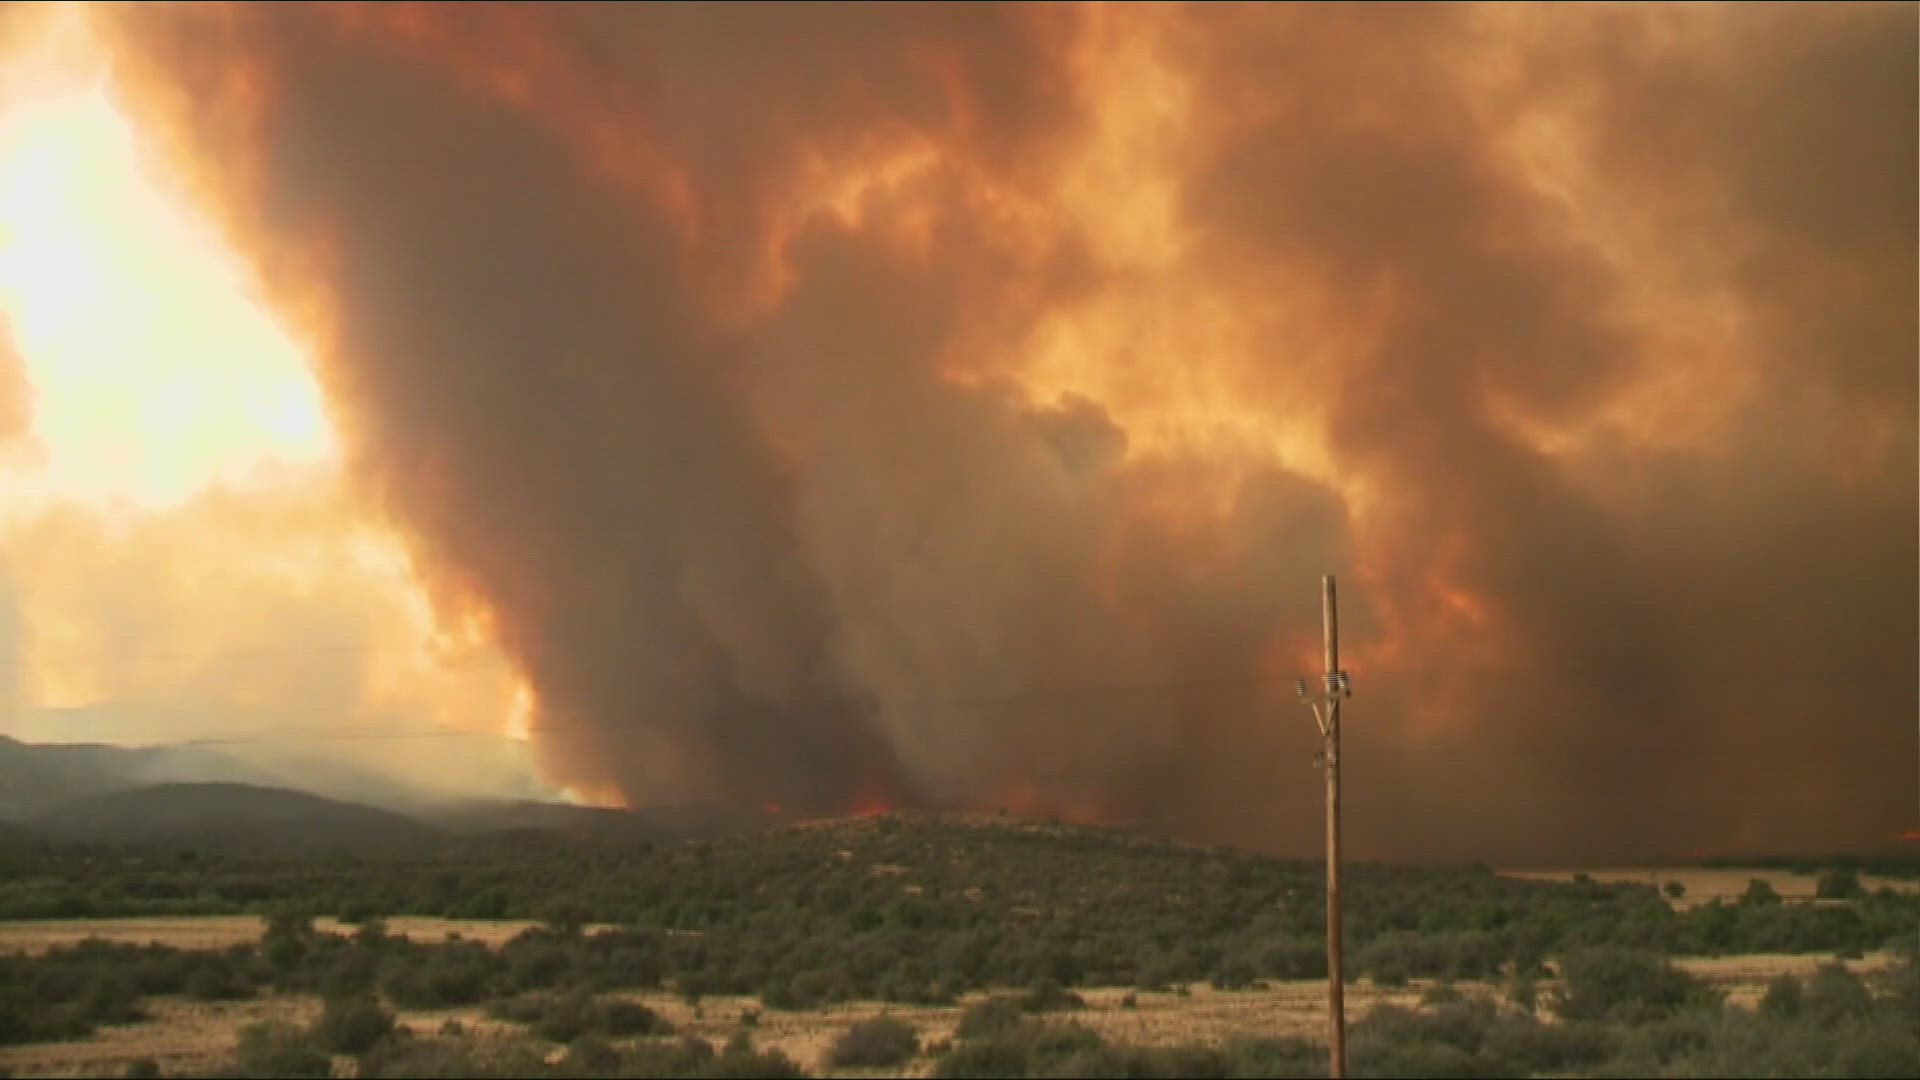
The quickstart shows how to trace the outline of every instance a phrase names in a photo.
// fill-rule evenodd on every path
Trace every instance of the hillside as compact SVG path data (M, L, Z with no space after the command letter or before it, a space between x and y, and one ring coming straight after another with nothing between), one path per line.
M391 812L290 790L235 783L181 783L156 785L83 797L59 805L30 822L37 831L112 840L145 841L180 839L207 840L257 839L279 845L334 845L354 849L417 845L434 840L435 832L417 821Z
M25 822L43 816L51 806L68 800L153 785L173 783L232 783L266 785L275 782L269 773L205 747L171 746L132 748L96 743L29 743L0 735L0 822Z
M966 815L893 815L692 837L563 829L440 834L416 856L345 876L286 856L286 838L301 832L400 837L427 831L406 818L281 792L235 794L229 789L187 788L94 800L73 809L65 834L92 822L112 826L125 838L165 821L180 835L209 823L223 828L248 804L252 821L292 822L265 853L237 846L231 860L160 870L137 849L81 861L30 852L0 853L0 877L36 884L0 891L0 918L49 917L77 909L101 915L244 913L254 904L297 902L322 915L360 908L388 914L474 919L569 919L711 935L708 947L744 948L770 933L811 955L880 931L890 947L927 933L970 940L1025 925L1047 939L1045 963L1063 983L1071 975L1104 979L1310 977L1323 959L1323 871L1319 865L1174 844L1102 829ZM1347 869L1347 920L1358 967L1481 978L1511 961L1535 959L1575 932L1582 945L1616 940L1680 954L1870 948L1920 928L1920 896L1876 893L1846 907L1754 903L1673 908L1653 882L1528 881L1467 867L1390 867L1356 863ZM1025 970L1031 954L990 960Z

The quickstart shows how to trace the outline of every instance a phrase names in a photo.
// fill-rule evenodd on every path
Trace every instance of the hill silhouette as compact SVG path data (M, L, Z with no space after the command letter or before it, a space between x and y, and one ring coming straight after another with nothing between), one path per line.
M439 834L424 824L394 812L291 790L235 783L173 783L91 795L65 802L30 822L35 831L123 841L188 840L211 841L254 841L280 846L335 846L357 850L417 847L435 842Z
M269 773L229 756L204 747L174 745L132 748L100 743L30 743L0 735L0 822L24 823L40 817L56 804L82 797L169 783L237 783L271 787L274 778Z

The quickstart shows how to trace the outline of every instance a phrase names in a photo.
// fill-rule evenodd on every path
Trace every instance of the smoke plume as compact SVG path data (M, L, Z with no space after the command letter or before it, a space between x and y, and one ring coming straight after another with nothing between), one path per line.
M1318 829L1312 726L1291 685L1318 665L1318 575L1340 574L1352 701L1347 749L1354 844L1372 855L1517 857L1874 843L1911 823L1916 769L1916 12L1910 4L1789 7L408 5L103 10L129 95L309 334L365 505L404 532L443 613L480 619L533 686L548 776L640 804L697 799L824 809L879 802L1017 806L1276 848L1305 848Z

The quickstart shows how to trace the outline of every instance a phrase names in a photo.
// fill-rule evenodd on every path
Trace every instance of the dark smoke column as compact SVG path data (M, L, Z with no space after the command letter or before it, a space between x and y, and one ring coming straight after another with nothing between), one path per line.
M890 748L872 732L872 715L826 655L832 623L806 565L795 555L789 489L769 446L744 411L727 354L703 331L679 269L680 243L661 211L595 183L547 125L469 91L401 51L355 37L316 10L288 5L248 9L247 50L271 71L274 98L266 125L264 230L270 243L296 245L324 237L339 323L321 375L345 427L357 478L410 537L429 582L449 594L483 598L502 645L520 664L539 697L538 742L553 780L616 786L630 804L715 800L805 808L841 807L869 792L902 795ZM190 58L196 26L173 26Z

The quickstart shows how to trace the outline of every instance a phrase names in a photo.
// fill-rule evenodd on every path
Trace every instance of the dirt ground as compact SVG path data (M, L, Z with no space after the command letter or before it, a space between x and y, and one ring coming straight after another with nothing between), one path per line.
M1815 898L1817 875L1774 870L1641 867L1637 868L1598 868L1581 871L1512 869L1499 871L1506 876L1541 881L1568 882L1581 872L1598 882L1637 882L1664 888L1667 882L1678 881L1686 888L1683 897L1668 902L1677 908L1684 909L1716 900L1734 900L1744 893L1753 879L1765 880L1784 900L1810 900ZM1920 883L1862 873L1858 878L1865 889L1875 891L1885 886L1901 892L1920 892Z

